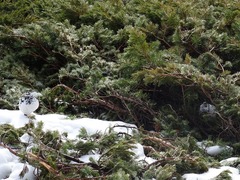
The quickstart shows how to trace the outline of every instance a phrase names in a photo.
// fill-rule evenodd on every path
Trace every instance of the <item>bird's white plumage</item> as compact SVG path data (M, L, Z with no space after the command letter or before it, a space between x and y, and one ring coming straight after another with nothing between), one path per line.
M21 111L26 115L28 115L35 111L39 106L39 102L37 98L37 97L41 95L40 93L34 92L28 92L24 94L23 95L19 100L19 110Z
M214 105L206 103L207 102L203 102L200 106L199 112L202 113L215 114L216 112L216 107Z

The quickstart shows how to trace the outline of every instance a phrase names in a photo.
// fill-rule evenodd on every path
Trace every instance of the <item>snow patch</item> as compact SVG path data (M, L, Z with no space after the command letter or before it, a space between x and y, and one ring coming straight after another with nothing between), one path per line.
M119 121L107 121L96 119L87 118L83 118L69 119L66 115L54 114L39 115L32 113L35 115L35 119L31 121L36 125L40 122L43 122L43 131L57 131L60 133L68 133L68 139L76 139L79 132L81 128L85 128L88 134L91 135L97 133L108 133L111 127L116 133L126 133L131 135L135 132L137 132L137 128L135 125ZM18 157L11 153L8 149L0 147L0 179L13 180L20 180L20 174L24 167L27 167L28 171L24 176L23 179L27 179L32 180L36 179L34 172L35 168L28 164L20 162ZM23 127L30 122L29 118L24 115L21 111L17 110L0 110L0 124L9 124L17 128ZM154 159L145 156L143 148L141 144L136 144L136 148L132 149L136 156L138 161L144 160L148 163L151 163L155 161ZM33 144L33 137L26 133L20 137L20 141L24 143L28 144L27 151L30 151ZM82 155L79 159L84 162L90 162L89 158L92 158L97 161L101 155L96 153L91 155Z
M209 170L205 173L201 174L197 174L191 173L183 175L183 178L186 180L211 180L217 176L222 172L227 170L230 171L229 175L231 176L232 180L238 180L240 179L239 170L235 168L228 166L223 166L219 168L209 168Z

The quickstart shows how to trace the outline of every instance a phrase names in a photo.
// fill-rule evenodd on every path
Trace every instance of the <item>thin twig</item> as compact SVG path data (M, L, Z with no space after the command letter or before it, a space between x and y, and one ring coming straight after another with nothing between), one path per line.
M148 140L160 143L162 145L169 148L176 149L176 147L171 144L171 143L159 138L155 137L147 137L142 140Z

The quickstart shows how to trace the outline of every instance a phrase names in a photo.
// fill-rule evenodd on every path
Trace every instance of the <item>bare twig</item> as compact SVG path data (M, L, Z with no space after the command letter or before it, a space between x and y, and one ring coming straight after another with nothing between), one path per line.
M148 153L153 152L151 153L156 153L157 151L151 146L144 146L146 145L143 146L144 150L146 150Z
M40 164L44 167L50 172L58 176L59 176L59 174L57 170L56 170L48 164L47 163L45 160L38 156L30 152L27 153L29 159L32 160L39 162L39 164Z
M92 99L78 100L72 103L75 105L95 105L102 106L111 110L121 113L127 113L127 111L123 109L109 101L101 99L97 99L91 98Z
M155 137L147 137L142 140L148 140L159 143L164 146L169 148L176 149L176 147L171 144L171 143L159 138Z

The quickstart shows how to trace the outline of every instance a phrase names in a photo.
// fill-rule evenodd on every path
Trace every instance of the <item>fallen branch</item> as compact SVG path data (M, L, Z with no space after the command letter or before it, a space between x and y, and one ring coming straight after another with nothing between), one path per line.
M38 156L30 152L28 152L27 155L28 159L36 161L44 167L50 172L54 174L59 177L60 176L57 170L56 170L48 164L47 164L45 160Z
M59 173L52 167L48 164L47 163L45 160L34 154L30 152L27 152L26 154L27 158L28 156L27 161L32 160L39 162L39 164L40 164L44 167L50 172L56 175L57 176L59 176ZM22 155L17 152L13 150L9 146L5 145L2 143L1 142L0 146L7 149L13 154L19 157L22 157L20 156Z
M147 140L148 142L148 140L159 143L164 146L170 148L176 149L176 147L171 144L171 143L159 138L155 137L147 137L142 140Z
M129 112L119 107L112 103L112 102L100 99L96 99L90 98L91 99L79 100L72 103L75 105L95 105L102 106L116 112L123 113L125 113Z
M13 154L17 156L20 156L20 154L19 154L8 146L2 143L0 143L0 146L7 149Z
M151 146L143 146L145 152L146 151L148 152L145 154L148 154L152 152L152 153L156 153L157 151Z

